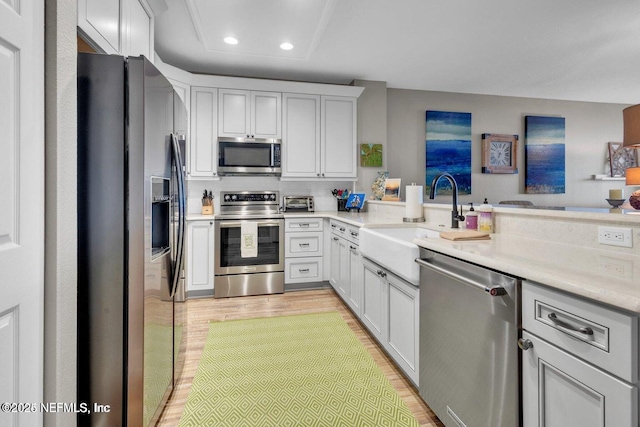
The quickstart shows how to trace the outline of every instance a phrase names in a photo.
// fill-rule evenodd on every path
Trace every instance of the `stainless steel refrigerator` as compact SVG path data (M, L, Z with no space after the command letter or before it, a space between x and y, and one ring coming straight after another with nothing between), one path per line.
M186 110L168 80L145 58L92 54L78 54L78 403L87 403L90 413L78 413L78 425L109 426L117 425L138 426L155 425L172 390L180 369L184 344L184 304L175 301L175 295L183 293L178 287L183 284L185 220L185 191L180 135L186 135ZM96 411L94 405L108 405L109 411Z

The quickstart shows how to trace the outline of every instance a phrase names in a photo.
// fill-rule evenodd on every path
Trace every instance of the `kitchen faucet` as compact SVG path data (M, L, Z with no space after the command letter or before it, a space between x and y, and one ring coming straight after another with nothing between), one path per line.
M434 199L436 194L436 188L438 183L441 178L445 178L451 183L452 189L452 222L451 228L459 228L458 223L459 221L463 221L465 218L462 214L462 206L460 209L460 215L457 210L458 200L458 189L457 184L454 178L451 174L444 172L446 173L441 173L435 176L431 184L430 193L429 199Z

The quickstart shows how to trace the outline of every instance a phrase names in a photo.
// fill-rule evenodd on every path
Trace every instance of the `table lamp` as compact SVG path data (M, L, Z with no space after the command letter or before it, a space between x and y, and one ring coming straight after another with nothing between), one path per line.
M640 186L640 167L633 167L631 168L627 168L625 173L626 181L626 186ZM630 195L629 199L629 203L635 210L640 210L640 190L636 190Z

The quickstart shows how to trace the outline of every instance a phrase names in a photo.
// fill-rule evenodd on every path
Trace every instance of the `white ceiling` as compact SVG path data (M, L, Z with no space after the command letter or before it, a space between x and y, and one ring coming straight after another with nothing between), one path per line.
M364 0L164 0L168 9L156 8L155 47L163 61L189 71L203 73L346 84L355 79L386 81L389 88L398 88L629 104L640 103L640 0L634 0ZM241 42L234 47L222 43L222 37L234 35ZM283 40L294 44L294 50L284 52L277 47Z

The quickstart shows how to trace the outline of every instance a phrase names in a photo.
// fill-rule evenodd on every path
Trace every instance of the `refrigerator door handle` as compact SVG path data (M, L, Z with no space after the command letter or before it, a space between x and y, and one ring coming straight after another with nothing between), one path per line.
M180 279L181 271L183 267L185 232L185 194L183 170L183 164L177 138L172 132L171 136L172 156L172 162L175 164L178 190L178 232L176 254L176 258L173 263L174 267L172 276L172 286L170 296L173 298L177 290Z

